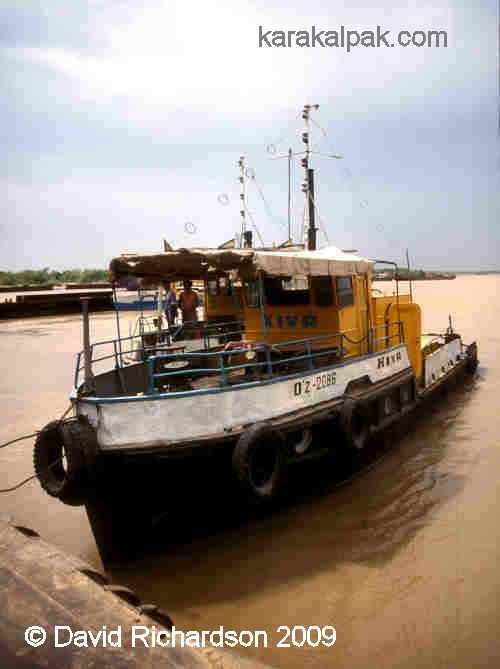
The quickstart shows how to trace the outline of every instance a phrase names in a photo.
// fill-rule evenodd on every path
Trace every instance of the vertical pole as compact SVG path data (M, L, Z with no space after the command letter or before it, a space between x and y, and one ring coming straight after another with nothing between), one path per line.
M366 299L367 301L367 335L368 353L373 353L373 338L371 318L371 295L370 284L371 278L368 272L365 276Z
M265 319L264 302L264 290L263 286L262 273L259 273L258 282L259 296L259 300L261 315L261 319L263 331L264 342L265 352L267 367L267 371L269 378L272 378L272 365L270 353L270 347L267 343L267 331Z
M240 156L238 163L240 170L240 175L239 179L241 186L241 190L240 197L242 205L240 212L242 218L241 231L241 246L243 246L245 242L246 222L246 203L245 199L246 195L245 190L245 175L244 156Z
M302 190L305 196L305 219L304 242L307 249L312 250L316 250L316 231L314 223L314 185L313 170L309 168L310 144L310 135L309 131L310 117L310 113L312 109L318 109L320 105L305 105L303 109L302 116L305 122L305 130L302 135L302 140L305 146L305 156L302 160L301 163L305 170L305 180L302 186Z
M267 344L267 332L265 319L264 304L263 293L264 295L262 276L259 272L258 281L258 285L259 303L261 315L261 320L264 340L264 344Z
M291 231L291 168L292 154L292 150L293 149L289 148L288 155L288 239L290 242L292 238Z
M313 169L309 168L308 171L308 210L309 218L308 241L308 247L311 251L316 249L316 239L315 216L314 189L314 180Z
M395 265L396 281L396 290L397 308L399 327L399 343L402 343L401 334L401 317L400 313L399 294L399 277L398 268L396 263L394 263Z
M86 390L90 390L92 383L91 354L90 345L89 322L89 313L88 308L89 298L85 297L81 299L82 305L83 327L83 340L84 362L84 385Z
M308 357L308 366L311 371L313 368L313 362L311 352L311 340L307 338L306 343L306 353Z
M163 314L162 316L163 308L163 302L162 287L162 283L158 284L157 297L157 333L156 342L161 344L161 337Z
M118 304L116 289L116 285L113 285L113 292L115 307L116 324L117 328L118 342L120 355L119 362L119 366L117 363L117 367L123 365L122 354L121 334L120 331L120 322L117 303ZM117 362L118 364L118 359Z
M408 273L409 284L410 294L410 302L412 302L412 283L410 275L410 271L411 271L410 267L410 263L408 249L406 249L406 254Z

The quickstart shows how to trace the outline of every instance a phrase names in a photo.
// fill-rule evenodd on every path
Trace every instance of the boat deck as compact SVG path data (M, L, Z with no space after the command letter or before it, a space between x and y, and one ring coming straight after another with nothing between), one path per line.
M93 344L89 351L92 376L83 392L80 375L84 368L84 351L78 353L74 384L75 397L82 393L98 397L122 397L138 395L151 395L201 390L252 383L333 366L359 357L359 353L352 349L348 334L340 332L303 339L289 340L273 344L245 340L242 324L195 322L168 330L147 331L127 337ZM372 352L385 350L401 342L400 327L395 333L376 338L377 329L386 325L373 327L369 333Z

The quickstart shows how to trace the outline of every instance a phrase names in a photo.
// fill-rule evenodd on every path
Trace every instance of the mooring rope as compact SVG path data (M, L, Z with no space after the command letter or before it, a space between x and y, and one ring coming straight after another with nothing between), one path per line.
M22 437L19 437L6 443L0 444L0 449L17 442L36 436L41 432L39 431L36 432Z
M35 437L40 434L42 430L39 430L33 433L23 436L4 443L0 445L0 449L17 442L30 438ZM62 422L71 410L73 405L71 403L60 418L58 422Z
M38 476L36 473L15 485L9 488L4 489L0 489L0 494L14 491L24 485ZM31 434L16 438L16 439L0 444L0 449L20 441L30 438L38 436L43 430L39 430ZM70 404L61 417L58 422L64 422L65 418L72 409L72 404ZM43 471L47 471L57 464L63 460L64 456L63 456L52 463Z
M38 478L38 473L31 476L13 486L9 488L4 489L0 489L0 493L6 493L11 492L21 487L33 479ZM64 458L64 456L63 456L52 463L46 468L42 472L49 471L53 467L58 464L62 462Z

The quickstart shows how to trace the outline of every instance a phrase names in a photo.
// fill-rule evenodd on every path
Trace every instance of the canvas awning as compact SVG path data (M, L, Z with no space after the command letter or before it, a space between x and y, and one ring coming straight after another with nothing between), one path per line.
M335 247L332 246L313 251L305 250L300 251L281 249L185 249L153 254L123 254L110 262L110 271L112 280L119 281L127 276L134 276L149 280L189 278L194 279L202 278L207 272L214 271L226 272L246 268L275 276L320 275L352 275L371 271L374 261L351 253L346 253Z

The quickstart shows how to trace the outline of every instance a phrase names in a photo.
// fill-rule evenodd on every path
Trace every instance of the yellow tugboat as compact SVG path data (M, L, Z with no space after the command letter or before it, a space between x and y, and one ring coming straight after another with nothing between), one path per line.
M310 207L306 249L184 249L153 254L120 255L110 262L111 279L117 283L133 275L145 285L157 285L161 280L205 279L207 306L215 291L226 290L229 275L241 285L242 340L221 342L205 323L200 341L191 341L189 349L171 341L167 330L164 341L148 346L141 341L139 360L129 365L124 358L131 345L129 337L87 346L78 357L72 399L74 416L70 421L49 423L35 443L35 467L44 490L65 502L94 508L96 498L104 514L108 504L117 510L115 486L129 460L148 465L203 453L225 455L247 497L256 502L269 500L277 494L285 465L310 458L316 452L360 451L368 446L371 437L415 409L427 396L464 373L474 373L478 363L476 342L466 345L451 326L430 340L422 335L420 307L407 295L380 296L372 293L372 270L377 261L331 247L315 249L313 180L306 162L306 201ZM65 451L67 466L54 465ZM325 444L325 431L337 436ZM101 370L104 361L111 361L110 369Z

